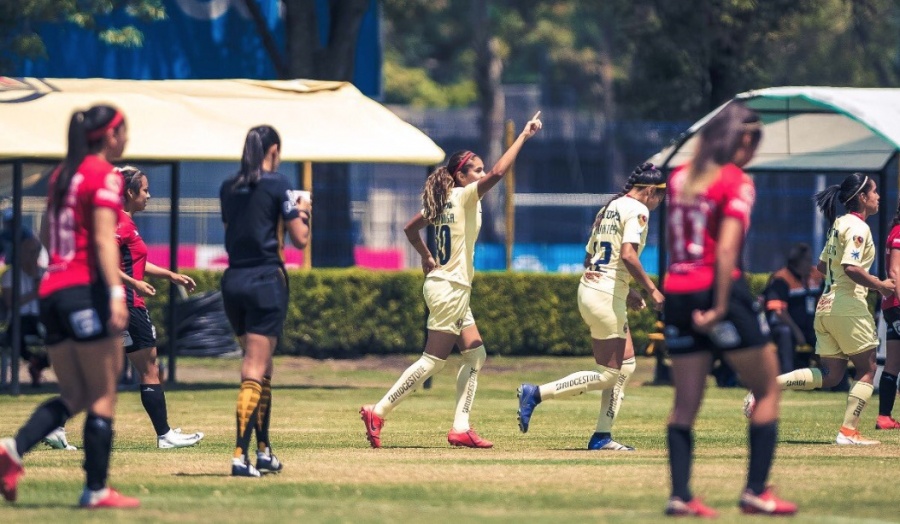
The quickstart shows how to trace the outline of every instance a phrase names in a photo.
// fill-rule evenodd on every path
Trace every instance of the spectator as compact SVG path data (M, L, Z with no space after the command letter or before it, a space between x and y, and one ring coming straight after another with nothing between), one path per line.
M41 243L33 234L26 238L24 234L19 257L21 270L19 303L21 328L21 357L29 362L29 371L33 387L40 387L42 370L49 367L49 359L45 351L34 351L26 346L26 337L36 337L43 339L42 334L39 330L39 316L38 287L44 271L37 263L42 250ZM12 312L12 298L13 274L11 268L5 272L0 280L4 304L9 313L8 322ZM12 346L11 330L7 330L5 337L5 346Z

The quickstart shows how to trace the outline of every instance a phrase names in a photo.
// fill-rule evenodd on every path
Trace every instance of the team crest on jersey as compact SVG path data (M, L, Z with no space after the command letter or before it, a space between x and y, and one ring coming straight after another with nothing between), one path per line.
M648 220L648 217L644 215L638 215L638 218L637 216L640 226L642 227L646 225Z
M861 246L863 244L864 240L862 236L855 236L854 235L853 240L854 243L857 248Z
M858 250L853 250L851 253L851 257L855 260L860 260L860 251Z

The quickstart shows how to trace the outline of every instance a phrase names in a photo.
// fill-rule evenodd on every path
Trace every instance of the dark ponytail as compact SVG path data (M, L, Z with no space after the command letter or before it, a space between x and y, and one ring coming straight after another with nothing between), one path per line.
M119 113L118 109L105 105L96 105L85 111L76 111L71 117L68 131L67 154L61 166L51 193L48 206L53 214L57 215L64 202L65 197L68 192L72 178L87 155L99 151L102 146L103 134L99 133L107 127Z
M140 191L142 183L142 179L146 176L141 170L133 166L127 165L117 169L123 177L124 183L123 197L125 204L129 200L128 193L130 190L132 193L137 195Z
M592 227L594 229L598 228L606 210L612 202L624 196L630 192L633 187L638 186L659 186L666 183L664 174L651 163L647 162L636 167L631 173L622 190L603 206L597 214Z
M263 159L268 151L274 144L281 148L281 138L275 129L268 125L262 125L253 128L249 131L246 138L241 160L241 167L235 179L233 188L244 186L254 187L261 177Z
M860 206L857 197L862 194L868 191L869 183L872 182L867 175L858 172L847 176L840 184L836 184L828 187L824 190L815 194L814 199L817 206L831 225L835 221L837 214L837 204L842 203L848 212L858 211Z

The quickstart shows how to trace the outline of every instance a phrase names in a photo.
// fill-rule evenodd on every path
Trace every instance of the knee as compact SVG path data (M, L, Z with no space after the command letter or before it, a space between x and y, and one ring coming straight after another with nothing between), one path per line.
M487 354L484 345L479 345L478 347L462 352L463 361L477 371L481 369L486 360Z

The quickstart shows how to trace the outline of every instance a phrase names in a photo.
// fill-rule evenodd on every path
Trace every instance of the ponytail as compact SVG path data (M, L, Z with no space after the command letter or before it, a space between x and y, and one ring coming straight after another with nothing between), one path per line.
M139 194L142 183L142 179L146 176L139 168L128 165L116 169L123 177L124 182L123 199L126 204L128 200L128 192L130 191L135 194Z
M446 166L441 166L434 171L427 177L422 197L423 203L423 216L427 222L432 223L439 217L449 198L450 193L456 182Z
M624 196L630 192L634 186L655 187L661 190L665 188L665 176L654 164L647 162L636 167L629 176L622 190L603 206L597 214L591 229L595 230L599 227L606 210L612 202Z
M247 134L241 160L241 167L234 181L233 188L238 188L244 186L254 187L260 179L262 172L262 164L266 154L273 145L281 146L280 136L272 126L262 125L252 128Z
M859 195L868 191L870 181L869 177L861 173L853 173L845 178L842 183L829 186L824 190L815 194L814 200L818 208L826 218L830 224L834 222L837 216L837 203L843 204L846 210L851 212L858 211L860 206L857 198Z
M687 171L687 178L684 187L684 197L691 199L705 189L718 173L718 169L711 169L731 163L741 146L745 134L750 133L752 138L751 144L755 147L762 138L762 125L758 114L740 101L732 101L708 121L700 131L698 145Z
M124 118L118 110L110 106L104 105L96 105L85 111L76 111L71 117L68 130L67 153L65 158L61 164L55 182L52 186L48 204L49 209L55 217L62 207L71 182L72 178L87 155L99 151L102 146L103 137L108 129L115 129L124 124Z

